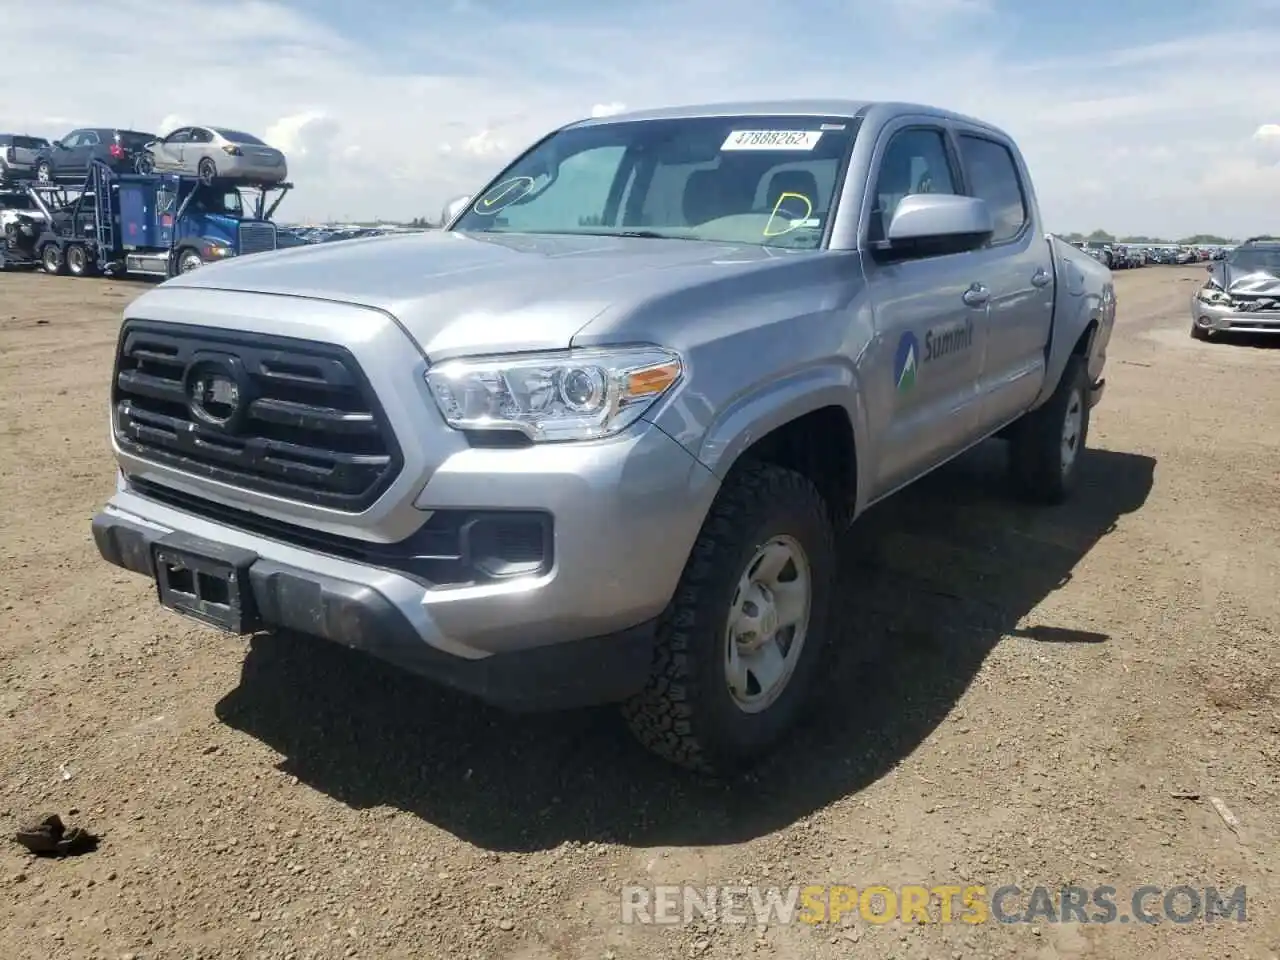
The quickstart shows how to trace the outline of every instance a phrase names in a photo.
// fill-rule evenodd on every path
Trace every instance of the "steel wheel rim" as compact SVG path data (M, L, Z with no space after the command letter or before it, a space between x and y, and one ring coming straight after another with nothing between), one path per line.
M1061 450L1062 467L1064 474L1070 471L1079 453L1079 444L1083 421L1083 403L1079 390L1074 390L1069 398L1062 431Z
M757 549L742 573L729 609L724 636L724 664L726 685L733 703L744 713L757 714L771 707L786 689L793 675L806 640L812 604L812 573L806 553L795 538L782 535L772 538Z
M72 247L67 254L68 264L73 270L77 270L83 267L85 260L84 251L77 247Z
M50 248L45 251L42 259L45 267L50 270L54 269L58 266L59 260L56 249Z
M180 260L179 267L181 273L189 272L202 265L202 261L196 253L185 253Z
M44 183L50 182L51 178L50 168L46 165L41 165L37 167L37 181Z

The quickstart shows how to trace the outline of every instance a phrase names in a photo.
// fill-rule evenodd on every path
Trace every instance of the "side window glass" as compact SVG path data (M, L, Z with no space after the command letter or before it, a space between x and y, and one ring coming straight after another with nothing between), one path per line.
M892 137L882 157L876 181L869 235L871 242L883 240L898 204L906 196L924 193L956 194L955 182L943 132L937 129L918 128L901 131Z
M91 131L82 134L80 146L89 146L98 145L100 141L98 135Z
M1019 234L1028 220L1025 198L1016 164L1009 150L1004 145L982 137L962 134L959 138L961 153L973 194L988 203L995 226L991 242L998 243L1010 240Z
M74 148L80 146L82 142L82 133L76 132L63 139L62 144L68 148Z
M192 130L190 141L197 143L208 143L212 142L213 138L212 134L206 130L197 128Z

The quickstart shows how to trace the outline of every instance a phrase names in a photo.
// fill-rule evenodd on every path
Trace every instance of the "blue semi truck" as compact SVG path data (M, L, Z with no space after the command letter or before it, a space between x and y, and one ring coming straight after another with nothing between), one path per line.
M40 265L49 274L173 277L215 260L277 249L277 232L272 216L292 184L257 185L223 179L204 184L198 177L175 174L121 174L94 160L83 184L76 188L33 182L22 185L32 203L20 215L24 228L0 239L0 266ZM254 196L246 206L246 191Z

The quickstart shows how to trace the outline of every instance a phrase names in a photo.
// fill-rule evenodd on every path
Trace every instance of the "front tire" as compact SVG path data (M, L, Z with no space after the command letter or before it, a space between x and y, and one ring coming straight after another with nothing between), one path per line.
M1208 329L1201 326L1197 321L1193 320L1190 327L1190 335L1192 339L1203 341L1208 341L1210 338L1210 333Z
M205 263L203 259L197 250L190 248L183 248L178 253L176 259L176 274L185 274L197 269Z
M1068 360L1054 393L1045 404L1024 416L1011 433L1009 449L1009 463L1011 476L1018 491L1024 498L1046 504L1056 504L1065 501L1075 489L1081 460L1086 448L1090 416L1087 364L1083 356L1073 354Z
M47 161L40 161L36 167L36 178L39 183L51 183L53 180L53 176L51 164Z
M660 621L654 662L647 687L622 707L633 734L650 751L682 768L715 775L735 772L764 758L794 726L809 701L827 640L836 563L835 538L827 504L812 483L800 474L773 465L753 463L736 468L719 493L694 546L674 596Z
M207 185L211 185L217 174L215 163L207 157L200 160L197 169L198 176L202 184Z

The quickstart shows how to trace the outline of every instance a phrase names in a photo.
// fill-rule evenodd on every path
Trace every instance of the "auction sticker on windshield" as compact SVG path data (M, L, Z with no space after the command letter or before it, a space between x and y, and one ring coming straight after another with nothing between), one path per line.
M746 130L731 132L722 145L721 150L789 150L812 151L822 136L821 131L790 130Z

